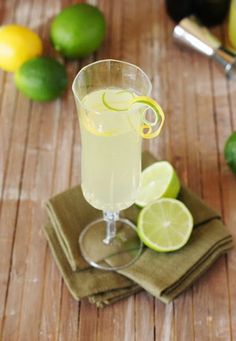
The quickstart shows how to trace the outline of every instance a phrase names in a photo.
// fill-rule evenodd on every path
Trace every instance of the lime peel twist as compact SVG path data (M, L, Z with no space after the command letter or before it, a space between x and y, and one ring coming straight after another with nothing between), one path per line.
M140 128L139 132L142 137L148 139L153 138L159 135L163 126L165 118L164 112L160 106L156 101L151 98L147 96L136 96L132 93L129 91L125 90L121 90L116 93L128 92L133 97L131 100L129 105L125 108L116 108L110 105L107 100L106 97L106 92L103 93L102 97L102 101L105 106L109 109L115 111L128 111L132 106L133 105L137 103L141 104L145 104L149 109L151 109L155 116L155 118L154 122L152 122L146 119L146 109L145 111L142 119L143 123L140 127ZM157 130L153 131L153 127L158 123L159 119L161 117L161 121Z
M133 98L131 102L130 107L135 103L139 103L147 105L147 107L151 109L155 116L155 118L154 122L152 122L146 119L146 111L144 112L143 119L143 123L140 128L140 133L142 137L148 139L153 138L159 135L163 126L165 118L164 112L160 106L156 101L149 97L145 96L138 96L134 98ZM152 127L156 126L157 123L159 119L160 116L161 120L161 121L157 129L158 130L152 131ZM148 130L145 132L146 128Z

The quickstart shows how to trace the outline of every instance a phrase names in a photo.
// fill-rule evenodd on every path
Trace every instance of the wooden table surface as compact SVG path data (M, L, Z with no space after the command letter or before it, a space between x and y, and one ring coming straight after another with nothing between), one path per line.
M162 105L166 114L166 124L160 138L144 143L144 149L148 149L158 157L171 161L177 169L182 181L204 198L212 207L220 211L231 233L236 237L236 179L226 166L223 156L224 143L229 134L236 129L236 83L228 82L215 65L204 57L180 48L173 43L171 36L173 24L166 14L163 0L125 0L119 1L97 0L89 2L99 6L106 16L108 28L105 42L98 52L86 60L65 63L70 81L68 89L63 98L46 104L32 102L17 92L13 82L13 74L0 72L0 220L0 340L11 341L61 340L66 341L101 341L206 340L236 340L236 251L231 252L217 261L211 269L188 290L172 303L166 305L144 292L104 309L98 309L85 300L78 303L70 295L53 260L41 228L47 219L43 205L49 196L80 182L80 136L71 89L72 80L81 66L98 59L112 58L125 60L139 65L150 77L153 84L153 95ZM48 55L56 55L49 42L50 19L61 9L74 1L63 0L0 0L0 18L2 24L16 22L33 28L43 37L45 50ZM224 28L214 28L214 33L225 40Z

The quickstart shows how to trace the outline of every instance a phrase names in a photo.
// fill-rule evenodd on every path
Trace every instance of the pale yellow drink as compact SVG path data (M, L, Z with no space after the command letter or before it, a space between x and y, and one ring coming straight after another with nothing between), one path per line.
M82 146L82 182L81 182L83 193L87 201L94 207L100 210L116 212L124 209L132 205L136 198L139 184L141 169L141 138L139 130L140 120L140 105L135 106L128 110L116 111L108 108L104 103L104 99L113 107L120 109L128 108L129 102L132 96L135 96L134 92L115 88L110 88L91 92L83 98L79 116Z

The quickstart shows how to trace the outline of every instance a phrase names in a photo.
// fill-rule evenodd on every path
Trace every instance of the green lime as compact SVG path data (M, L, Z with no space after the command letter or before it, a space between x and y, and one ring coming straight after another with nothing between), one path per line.
M185 205L179 200L167 198L163 198L151 203L141 210L138 219L138 233L142 241L150 248L156 251L163 252L168 252L177 250L186 244L191 234L193 227L193 219L191 214Z
M233 132L226 141L224 151L224 156L227 163L235 175L236 173L236 132Z
M66 57L71 58L85 57L91 54L99 48L104 38L106 29L104 16L98 8L84 3L83 3L70 6L61 11L52 21L50 34L52 42L56 50Z
M36 57L24 63L18 70L15 74L15 82L18 89L25 95L34 100L39 101L49 101L59 96L63 93L66 88L67 84L67 76L66 71L64 66L54 59L47 57Z
M176 198L179 192L180 188L180 182L178 177L174 169L170 163L166 161L160 161L151 165L144 170L141 175L141 180L137 198L135 202L138 206L144 207L149 203L160 198L166 197L167 198Z

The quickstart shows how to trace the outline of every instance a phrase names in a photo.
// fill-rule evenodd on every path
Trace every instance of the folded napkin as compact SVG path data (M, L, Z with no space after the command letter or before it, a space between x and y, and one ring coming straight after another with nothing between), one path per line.
M139 291L143 288L163 302L168 303L188 287L207 270L218 257L233 247L232 237L224 227L219 215L188 189L183 186L178 198L188 207L194 217L194 229L189 241L182 249L171 253L158 253L146 247L139 259L133 264L127 268L114 272L105 271L96 269L87 264L81 255L78 244L79 235L81 231L87 224L101 216L102 213L89 205L84 198L80 186L77 186L51 198L46 205L50 221L43 228L55 260L67 286L72 295L77 299L88 297L90 301L100 307L110 304ZM121 214L135 223L140 209L134 205ZM150 153L146 152L143 155L143 169L157 160Z

